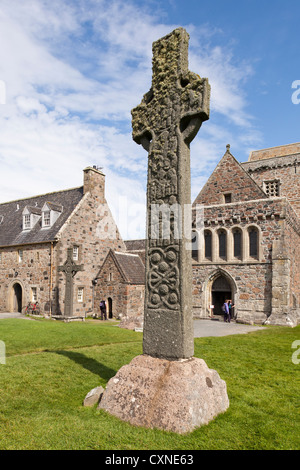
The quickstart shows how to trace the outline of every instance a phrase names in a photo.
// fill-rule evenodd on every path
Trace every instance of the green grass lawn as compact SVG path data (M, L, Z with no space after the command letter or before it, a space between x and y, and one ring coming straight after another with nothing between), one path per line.
M292 328L269 327L264 331L224 337L199 338L195 340L195 356L204 359L209 367L216 370L226 382L230 405L229 409L213 421L189 434L179 435L169 432L134 427L111 416L102 410L82 406L83 399L90 390L99 385L105 386L108 380L125 364L129 363L133 357L142 353L142 333L119 329L109 322L81 322L65 323L46 320L34 320L7 319L0 321L0 339L6 344L6 364L0 364L0 449L62 449L159 450L236 449L300 449L299 405L300 365L292 363L292 343L300 338L300 327Z

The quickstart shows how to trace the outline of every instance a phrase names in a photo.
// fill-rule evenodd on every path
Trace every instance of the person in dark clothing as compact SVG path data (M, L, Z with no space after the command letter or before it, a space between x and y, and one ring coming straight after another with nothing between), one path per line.
M236 306L232 304L232 300L230 300L228 301L229 313L229 323L231 319L234 319L233 310L233 308Z
M226 300L223 305L222 310L224 313L224 320L225 322L229 322L230 324L230 314L229 307L228 303L229 305L229 300Z
M100 303L101 320L107 320L106 308L106 304L104 300L103 299Z

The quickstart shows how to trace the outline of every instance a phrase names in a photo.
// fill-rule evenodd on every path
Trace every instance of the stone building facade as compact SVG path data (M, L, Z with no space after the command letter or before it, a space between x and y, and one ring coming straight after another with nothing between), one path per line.
M225 154L193 203L194 209L204 206L204 228L200 231L194 230L193 235L196 246L193 251L193 306L194 316L202 318L221 314L221 306L225 299L232 299L235 306L234 315L238 321L250 323L267 323L293 326L299 323L300 318L300 143L250 153L248 162L240 164L231 153L229 145Z
M145 273L145 267L140 257L136 254L125 252L121 252L110 250L105 260L96 277L97 283L95 298L95 303L98 307L101 300L105 300L107 307L107 318L117 318L121 320L120 326L128 329L141 328L143 325Z
M300 323L300 211L300 144L292 144L284 146L252 152L247 162L239 163L231 153L229 146L216 168L196 198L193 204L192 258L193 276L192 296L194 318L222 318L221 306L226 299L232 299L235 306L233 312L236 321L247 323L272 324L294 326ZM128 295L123 289L124 279L112 256L108 256L102 272L97 289L102 289L104 296L109 290L111 298L127 299ZM140 282L139 289L140 293L133 308L128 308L125 314L127 323L134 325L136 320L142 318L138 312L143 311L143 286ZM139 256L144 264L145 248L145 240L133 240L125 242L128 252ZM196 209L200 210L203 224L201 230L196 227ZM103 283L103 279L109 279L109 270L116 273L113 281ZM123 315L126 310L126 301L116 309Z
M23 311L29 302L39 302L41 313L53 316L65 316L66 300L72 307L72 316L83 317L93 312L95 305L95 278L110 249L122 251L126 250L110 211L105 198L105 175L95 167L89 167L83 170L84 176L83 186L11 202L0 204L0 312ZM67 259L67 251L72 248L72 264L81 268L77 271L73 268L71 279L71 290L66 293L66 273L60 270Z
M300 320L300 143L283 146L252 152L247 162L239 163L231 153L229 147L193 203L193 211L199 209L203 215L203 227L198 229L195 215L193 225L193 249L191 254L193 269L193 314L195 318L221 317L221 306L225 299L232 299L236 321L250 323L265 323L295 326ZM72 316L77 317L98 313L100 300L107 300L108 317L121 319L121 326L133 328L142 326L144 306L144 272L145 240L122 240L105 199L105 175L95 168L88 167L84 171L84 186L7 203L0 205L0 312L23 311L28 302L38 300L42 313L57 316L65 316L66 282L67 274L61 270L66 262L68 249L72 249L72 262L77 267L72 276Z

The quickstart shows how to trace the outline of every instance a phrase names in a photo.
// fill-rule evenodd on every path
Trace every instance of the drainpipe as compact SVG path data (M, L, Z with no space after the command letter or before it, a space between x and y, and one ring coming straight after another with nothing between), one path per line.
M52 273L53 255L53 242L51 242L50 251L50 278L49 295L49 314L51 319L52 311L52 295L51 297L52 291Z
M94 313L94 304L95 290L95 286L96 286L98 281L96 277L95 279L92 280L92 286L93 284L92 293L92 316Z

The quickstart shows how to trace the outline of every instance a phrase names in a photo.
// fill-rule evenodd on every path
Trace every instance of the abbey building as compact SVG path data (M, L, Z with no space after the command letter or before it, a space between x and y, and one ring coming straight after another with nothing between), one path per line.
M221 306L225 299L232 299L234 306L234 316L238 321L287 325L296 325L300 320L300 143L251 152L248 162L240 164L231 153L229 147L214 171L194 201L194 205L204 205L204 226L200 234L194 230L193 237L198 243L193 252L193 305L194 315L203 318L221 313Z
M194 217L192 230L193 248L191 252L193 271L193 317L198 318L222 318L221 306L226 299L231 299L234 306L233 317L239 322L294 326L300 323L300 143L251 152L247 162L239 163L228 147L224 155L193 203L194 211L201 206L203 218L200 230ZM28 302L39 302L41 313L55 317L84 317L99 313L99 300L105 300L107 305L107 317L121 319L124 327L133 328L143 325L145 270L144 266L145 240L123 241L114 221L105 198L105 175L95 167L88 167L83 172L83 186L0 204L0 312L24 311Z

